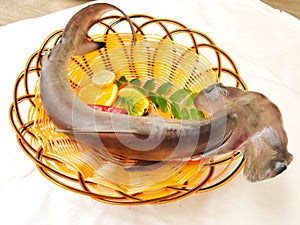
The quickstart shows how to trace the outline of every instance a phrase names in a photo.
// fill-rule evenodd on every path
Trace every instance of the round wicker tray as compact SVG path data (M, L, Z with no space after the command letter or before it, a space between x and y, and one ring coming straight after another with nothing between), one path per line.
M17 78L14 89L14 100L10 108L10 119L20 145L22 149L31 160L35 163L41 174L54 183L68 190L91 197L99 201L111 204L132 205L165 203L183 198L194 193L200 193L212 190L223 185L235 177L243 167L244 160L240 152L234 151L228 154L207 158L196 158L180 162L180 170L175 174L169 174L167 179L160 179L156 182L154 174L163 173L171 168L169 164L150 174L122 174L124 183L112 179L106 170L96 171L97 163L104 163L93 159L85 157L80 146L65 135L54 132L55 127L44 112L39 96L38 82L40 75L40 58L55 45L61 36L63 30L59 30L48 36L42 44L40 49L33 53L29 58L24 69ZM206 35L199 31L188 28L179 22L167 19L157 19L147 15L130 15L136 30L137 37L141 39L154 40L159 42L168 41L174 45L182 46L198 55L205 57L211 65L210 69L215 75L216 81L246 89L246 85L240 76L237 68L232 59ZM92 27L90 37L96 40L107 40L107 45L105 49L91 55L72 57L69 68L69 77L71 86L76 90L81 80L82 73L88 76L92 73L95 59L102 61L102 69L115 69L115 67L107 57L108 51L119 47L123 48L125 43L131 41L128 37L128 31L124 30L128 26L122 16L109 16L101 19ZM155 73L154 64L152 57L147 63L147 73ZM131 73L139 73L138 70L133 71L129 65L126 70L121 70L121 74L136 77ZM131 159L126 159L116 156L116 160L121 163L130 163ZM148 175L153 178L153 182L145 185L145 179ZM166 71L174 71L174 61ZM94 152L89 147L85 147L85 151ZM199 91L199 87L194 87L195 91ZM154 51L159 52L159 46ZM117 167L112 168L117 171Z

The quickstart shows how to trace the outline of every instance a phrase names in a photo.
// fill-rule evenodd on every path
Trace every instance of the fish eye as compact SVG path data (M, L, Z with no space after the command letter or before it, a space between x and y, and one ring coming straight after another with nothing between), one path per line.
M217 86L218 85L215 84L208 86L205 91L207 93L209 93L213 91Z
M208 93L214 95L216 97L221 96L219 95L228 96L229 93L228 92L225 87L221 84L214 84L212 85L208 87L207 87L205 92L208 94Z

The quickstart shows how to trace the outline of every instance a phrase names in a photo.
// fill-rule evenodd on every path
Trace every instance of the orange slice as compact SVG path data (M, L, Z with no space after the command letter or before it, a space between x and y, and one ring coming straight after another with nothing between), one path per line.
M113 84L107 87L103 88L100 89L97 95L94 103L98 105L109 106L111 106L114 102L116 99L118 92L118 86L115 84Z
M104 88L110 86L114 83L116 77L115 73L112 72L108 70L102 70L95 72L92 78L92 81L96 86Z
M172 118L172 114L169 108L168 109L166 112L161 111L161 109L156 107L154 103L151 103L149 109L149 113L158 115L165 118Z

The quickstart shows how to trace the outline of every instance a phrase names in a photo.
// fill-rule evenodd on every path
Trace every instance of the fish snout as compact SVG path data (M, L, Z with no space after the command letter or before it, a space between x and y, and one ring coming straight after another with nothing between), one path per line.
M274 171L273 169L274 173L274 176L281 174L283 171L287 169L287 164L283 162L276 162L274 166Z
M272 172L270 174L269 178L272 178L280 174L287 169L288 166L291 162L293 158L293 155L290 153L286 151L286 153L284 157L283 156L284 160L282 161L278 161L273 164Z
M286 156L287 154L286 159L287 165L288 165L292 162L293 158L293 155L290 153L286 151Z

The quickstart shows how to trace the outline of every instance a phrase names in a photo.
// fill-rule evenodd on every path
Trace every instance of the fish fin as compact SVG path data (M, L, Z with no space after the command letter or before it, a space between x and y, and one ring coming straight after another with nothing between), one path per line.
M89 53L100 49L106 46L106 43L104 42L97 42L86 40L84 40L84 42L83 40L79 46L81 47L78 47L75 53L75 55L84 55Z

